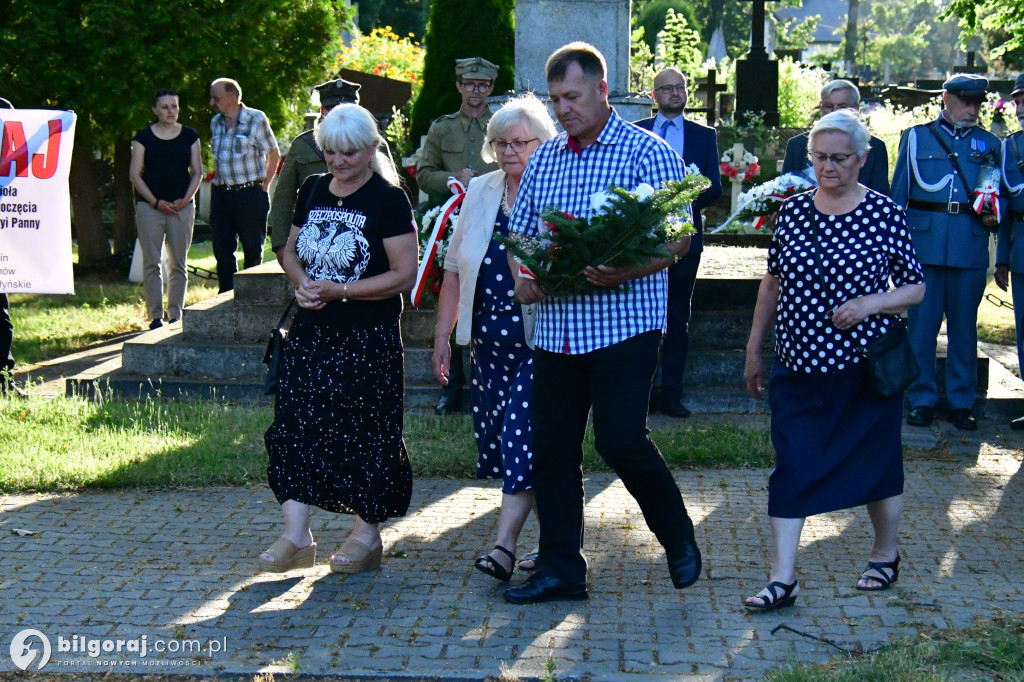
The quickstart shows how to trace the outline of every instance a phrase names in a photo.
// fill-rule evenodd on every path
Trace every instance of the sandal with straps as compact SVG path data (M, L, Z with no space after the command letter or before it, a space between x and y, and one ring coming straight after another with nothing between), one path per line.
M891 562L869 562L860 577L860 580L874 581L879 586L865 587L860 586L859 581L855 588L861 591L879 591L888 589L897 581L899 574L899 569L900 557L898 553L896 559ZM891 571L891 575L887 575L886 571Z
M504 547L497 545L493 548L499 551L507 556L511 561L511 568L507 569L499 563L496 560L490 553L477 558L473 566L478 570L502 582L508 582L512 576L514 572L516 564L516 558L514 554Z
M777 581L770 582L761 592L744 601L744 608L761 611L769 611L793 605L797 596L792 593L798 586L798 581L794 580L790 585ZM759 604L749 602L748 599L759 599L763 602Z
M264 553L274 558L269 561L257 557L257 566L260 571L276 573L282 573L297 569L310 568L315 565L316 550L317 546L315 542L304 548L297 548L288 538L280 537Z

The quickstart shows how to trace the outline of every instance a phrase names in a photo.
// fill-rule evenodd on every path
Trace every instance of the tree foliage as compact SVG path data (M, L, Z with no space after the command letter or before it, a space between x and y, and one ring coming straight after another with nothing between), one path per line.
M961 43L966 46L968 40L973 37L978 29L997 32L1005 36L1005 41L993 47L990 54L995 57L1016 53L1024 52L1024 4L1018 0L954 0L941 18L958 17L962 28Z
M399 35L404 36L412 34L415 40L422 40L429 12L431 0L359 0L358 5L358 27L362 33L368 34L375 28L389 28Z
M669 8L666 14L663 28L658 35L656 64L667 66L674 66L689 74L696 74L703 61L703 54L701 49L699 33L691 28L685 16Z
M423 74L423 88L413 108L411 127L412 140L416 141L426 133L432 121L438 117L458 110L461 105L461 98L455 87L455 59L480 56L500 67L493 92L498 95L512 88L514 72L514 49L515 45L513 0L478 0L468 12L464 0L433 0L424 45L426 50Z
M6 70L3 85L7 96L18 107L72 109L78 114L78 133L71 182L81 261L98 260L110 253L101 229L85 224L99 219L94 183L87 168L94 151L106 158L127 158L125 152L135 131L152 121L151 98L157 88L177 87L182 105L181 121L198 129L207 145L209 137L208 85L216 77L231 77L241 82L244 102L267 112L273 126L280 128L306 110L306 87L326 77L341 27L347 22L347 11L332 0L255 0L246 3L215 0L162 0L156 3L140 0L9 0L0 23L0 61ZM127 183L127 168L115 167L115 183Z

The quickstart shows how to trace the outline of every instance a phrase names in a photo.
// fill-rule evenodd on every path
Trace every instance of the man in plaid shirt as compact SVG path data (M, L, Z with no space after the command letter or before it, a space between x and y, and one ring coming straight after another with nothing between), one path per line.
M240 85L232 79L218 78L210 86L210 106L219 112L212 117L212 147L215 171L211 196L210 219L220 292L233 290L233 276L237 269L236 249L240 238L243 248L245 270L262 262L263 245L267 235L267 218L270 206L268 192L280 159L276 139L264 112L242 105Z
M593 411L596 450L619 476L639 504L648 525L666 550L671 579L677 588L687 587L700 577L701 557L683 500L673 475L647 431L647 406L666 317L667 281L665 270L675 260L662 257L640 268L589 267L585 272L590 282L607 290L599 293L551 299L513 264L517 298L524 303L538 303L533 402L533 474L540 526L540 550L536 572L522 585L504 592L505 600L516 604L587 598L587 562L582 553L584 491L582 479L582 445L589 413ZM605 59L592 45L574 42L553 53L546 66L549 94L557 118L565 132L537 148L528 164L510 222L510 231L537 237L541 211L550 207L581 217L592 215L590 196L613 185L631 190L643 181L658 189L667 181L685 177L683 161L662 139L621 119L609 106ZM678 261L689 249L689 237L666 245Z

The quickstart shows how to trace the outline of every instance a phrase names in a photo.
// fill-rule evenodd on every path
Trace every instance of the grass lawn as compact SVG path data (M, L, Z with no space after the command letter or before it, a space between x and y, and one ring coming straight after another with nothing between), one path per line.
M0 399L0 492L33 491L59 491L135 487L145 488L264 485L267 460L262 435L273 419L270 406L183 401L89 402L76 399L32 397L26 400ZM766 429L753 429L717 424L700 426L678 422L655 429L651 435L672 467L764 467L772 464L773 452ZM442 418L427 412L409 411L405 418L405 436L416 477L473 478L477 456L469 414ZM606 470L594 451L592 434L588 434L584 467L591 471Z
M852 657L838 657L825 665L794 665L767 674L769 682L941 682L948 680L1002 680L1019 682L1024 679L1024 616L1015 615L979 624L969 629L936 631L911 639L894 642L870 654Z
M19 365L28 365L70 353L120 333L147 329L149 324L140 283L113 280L109 277L86 276L76 279L74 295L14 294L10 296L12 321L15 327L14 354ZM217 294L217 282L190 274L185 305L190 305ZM215 272L216 266L210 241L192 244L187 263ZM266 245L264 261L273 256Z
M979 340L992 343L1015 346L1016 344L1014 311L1013 311L1010 291L1004 292L992 281L986 286L985 297L980 304L978 314L978 336ZM1000 301L1008 305L999 304Z

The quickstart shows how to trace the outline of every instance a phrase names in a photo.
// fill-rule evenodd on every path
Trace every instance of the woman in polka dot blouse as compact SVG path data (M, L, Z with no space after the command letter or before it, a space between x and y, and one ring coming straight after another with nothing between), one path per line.
M767 587L743 602L750 609L769 610L793 604L799 589L796 573L796 552L806 516L866 505L875 535L868 562L855 587L861 590L885 590L899 578L897 532L902 511L903 473L901 450L902 395L880 399L866 384L866 363L860 353L866 343L886 332L909 308L922 300L925 288L922 269L913 248L902 208L890 199L858 183L858 172L867 157L869 133L856 114L839 110L820 119L810 133L808 154L820 187L787 200L780 211L768 257L768 271L761 283L746 353L745 379L748 392L756 398L768 387L772 418L771 429L777 460L769 482L768 510L773 544L773 560ZM762 347L773 322L776 334L774 367L769 381L762 360Z
M545 105L530 94L507 102L490 120L482 154L485 161L496 159L500 170L472 179L446 256L444 277L438 305L438 321L434 340L433 371L440 384L446 385L451 355L449 339L457 320L456 342L471 345L473 428L479 454L477 478L501 478L503 495L495 550L476 559L475 568L499 580L508 581L515 568L517 540L534 503L531 478L532 464L530 402L533 374L532 345L534 313L532 306L524 306L514 299L514 282L504 246L493 237L508 234L508 219L530 154L556 133Z

